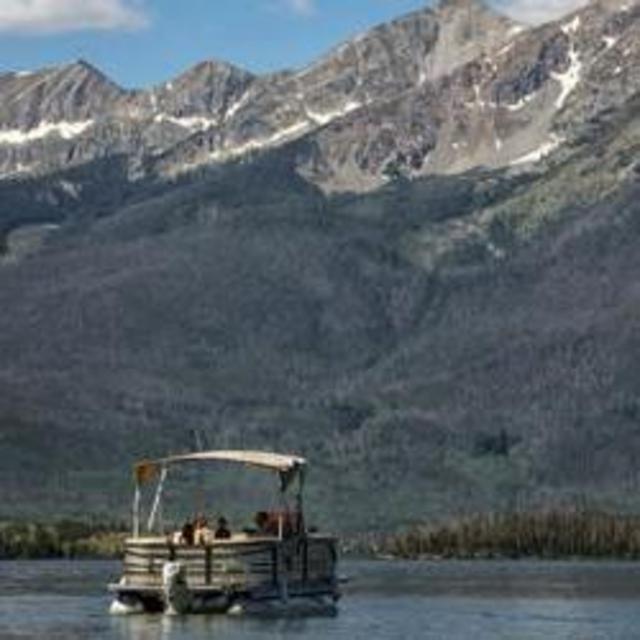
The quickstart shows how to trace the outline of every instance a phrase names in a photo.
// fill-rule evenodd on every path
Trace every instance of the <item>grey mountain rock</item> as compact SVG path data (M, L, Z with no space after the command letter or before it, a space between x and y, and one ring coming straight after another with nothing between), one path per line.
M592 117L622 105L640 88L640 4L631 1L597 0L559 21L529 30L498 14L478 0L446 0L433 9L420 10L349 40L307 68L259 77L220 61L203 62L171 81L148 90L126 92L85 62L33 73L5 74L0 77L0 174L6 179L46 174L102 158L128 157L130 180L176 178L192 170L233 161L255 153L304 141L297 158L297 173L326 192L370 191L400 176L412 178L433 174L455 174L478 167L523 170L568 151Z
M221 121L243 96L255 78L252 74L227 64L215 61L207 61L197 65L169 83L143 94L150 99L152 112L158 112L179 118L188 117L208 116Z
M462 172L475 167L526 167L547 157L580 135L581 126L601 111L619 106L638 89L640 11L637 2L597 1L563 20L527 30L475 0L451 0L380 26L345 43L305 69L258 77L222 62L203 62L167 84L144 91L124 91L85 62L29 74L6 74L0 77L0 170L5 177L42 174L101 158L124 155L129 158L130 179L176 177L193 169L228 162L252 153L306 140L298 161L299 174L326 191L369 191L400 175L411 177Z
M435 11L426 9L374 29L338 47L319 62L299 71L257 77L224 63L204 62L175 80L147 91L123 91L84 63L53 71L24 76L8 73L5 91L0 87L0 97L13 108L0 116L0 168L5 175L20 173L42 173L117 153L127 154L137 166L141 159L163 158L157 168L163 175L180 173L193 167L235 158L253 150L274 147L312 133L358 110L365 110L443 76L496 43L506 42L518 27L477 2L444 3ZM52 108L56 95L65 95L65 102ZM43 129L43 123L60 125Z
M231 159L252 150L267 148L320 132L333 123L343 132L345 121L360 124L375 109L388 110L388 103L436 82L457 68L496 46L502 46L521 30L520 26L488 9L482 3L471 0L465 2L445 3L436 10L423 10L374 29L340 46L322 60L299 72L258 79L252 95L224 129L210 131L205 142L197 139L164 158L160 171L172 174L193 166ZM346 165L339 168L345 188L349 190L379 185L382 175L371 175L371 171L350 170ZM360 128L356 125L351 134L360 140ZM369 165L377 168L378 158L372 157ZM401 110L396 119L400 120L409 107ZM428 129L417 137L430 136ZM302 165L302 175L311 175ZM342 148L340 137L335 142ZM415 126L408 124L409 129L415 130Z
M350 128L336 122L316 135L314 152L301 165L302 174L328 190L350 190L358 183L365 189L379 186L385 177L401 174L409 176L462 172L477 167L525 167L540 161L579 136L581 128L601 111L619 107L640 88L637 71L639 17L639 5L604 5L597 3L561 21L517 34L511 41L482 54L425 87L418 87L393 103L371 106L367 111L353 115Z
M124 92L99 71L83 60L73 64L35 72L7 73L0 76L0 119L2 130L30 131L48 123L68 122L72 123L84 121L107 115L116 107Z

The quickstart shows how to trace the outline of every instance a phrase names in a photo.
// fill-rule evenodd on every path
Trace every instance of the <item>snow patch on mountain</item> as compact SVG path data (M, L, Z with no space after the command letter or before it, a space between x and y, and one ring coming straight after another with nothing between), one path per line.
M555 105L558 110L563 108L569 96L579 84L581 79L582 64L575 48L572 48L569 53L570 61L570 65L566 72L562 73L552 73L551 77L555 80L560 83L561 91L556 101Z
M538 162L556 150L566 140L556 134L551 134L550 139L532 151L512 161L510 166L517 166L527 164L533 164Z
M578 15L573 18L570 22L564 24L560 29L567 35L569 35L577 33L581 25L581 17Z
M77 122L59 122L55 123L43 122L36 127L28 130L14 129L10 129L0 130L0 144L17 146L26 144L55 135L66 140L69 140L81 135L94 124L94 120L88 120Z
M162 123L167 122L176 125L194 132L204 131L219 124L218 118L209 118L202 116L182 117L178 117L168 114L160 113L155 116L154 120L158 123Z
M535 94L533 93L521 97L519 101L513 104L506 104L500 105L508 110L514 112L522 110L525 107L534 99Z
M315 123L322 126L329 124L332 121L345 116L357 110L363 106L362 102L350 100L342 108L331 111L327 111L323 112L315 111L308 107L305 108L307 116Z
M250 152L270 147L275 147L290 141L310 128L309 122L302 121L275 132L271 135L266 137L253 139L239 145L233 146L226 146L210 154L210 159L215 162L222 161L241 156Z
M225 120L230 120L241 108L247 104L251 96L251 92L247 91L239 99L229 106L226 112L225 116Z

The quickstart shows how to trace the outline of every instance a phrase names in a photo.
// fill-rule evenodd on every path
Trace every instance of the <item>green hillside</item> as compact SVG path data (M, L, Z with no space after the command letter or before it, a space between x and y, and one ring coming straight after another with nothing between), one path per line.
M639 195L635 111L631 108L611 121L596 123L599 147L589 140L537 173L482 172L410 182L400 178L370 196L325 197L295 174L292 163L303 143L171 183L127 183L116 161L85 167L41 181L8 183L0 188L0 211L6 251L0 272L0 517L126 516L129 508L130 466L135 459L189 449L194 428L203 431L212 447L269 448L306 454L311 460L310 494L314 520L344 529L388 529L436 515L578 503L622 509L636 508L640 449L640 312ZM15 230L47 223L57 224L19 255L10 254ZM81 199L60 195L61 180L83 184Z

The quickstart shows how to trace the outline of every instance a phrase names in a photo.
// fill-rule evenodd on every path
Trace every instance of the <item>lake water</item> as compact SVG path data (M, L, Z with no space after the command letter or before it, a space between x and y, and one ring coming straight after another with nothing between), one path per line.
M337 617L281 620L248 618L192 617L181 619L146 616L123 619L108 617L109 598L104 585L118 575L118 564L105 562L0 562L0 640L130 640L199 640L219 638L227 640L357 640L373 639L478 640L630 640L640 637L640 564L623 563L465 562L434 563L344 562L341 571L351 579Z

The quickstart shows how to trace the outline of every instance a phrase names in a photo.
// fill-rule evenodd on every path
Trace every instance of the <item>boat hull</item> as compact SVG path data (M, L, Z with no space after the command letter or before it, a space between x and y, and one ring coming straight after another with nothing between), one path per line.
M336 577L337 555L335 538L306 536L288 540L270 539L246 539L222 542L202 547L175 547L163 539L134 539L127 542L123 576L120 582L109 587L115 597L110 612L114 615L132 615L140 613L163 613L171 615L203 614L260 615L334 615L340 597Z
M151 591L139 591L123 589L117 585L111 585L110 590L115 594L110 610L112 616L125 616L147 614L189 615L198 614L279 616L336 615L340 595L336 589L322 593L309 591L290 594L285 598L277 591L270 594L224 594L214 590L208 592L201 590L187 591L187 596L175 602L168 598L163 590Z

